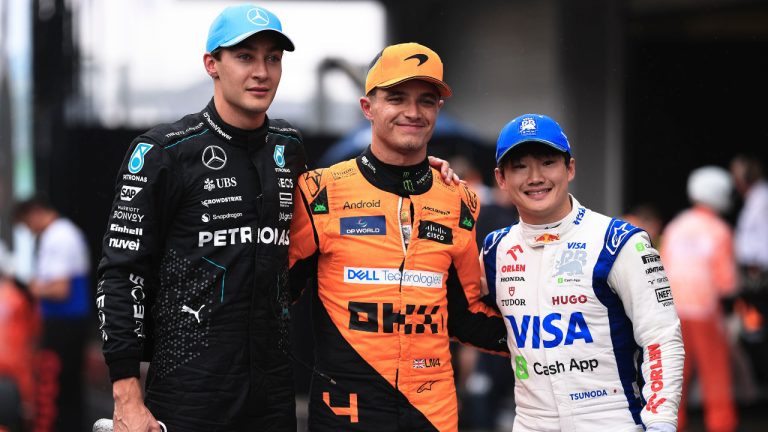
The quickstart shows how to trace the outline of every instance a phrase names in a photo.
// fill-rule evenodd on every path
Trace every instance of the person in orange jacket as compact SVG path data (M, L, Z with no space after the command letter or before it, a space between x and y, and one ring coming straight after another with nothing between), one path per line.
M734 254L732 230L718 214L729 210L732 185L730 176L726 170L712 165L693 170L688 179L688 195L693 206L675 217L664 230L661 255L682 327L683 339L686 352L684 367L684 388L679 413L679 428L684 429L687 420L685 411L686 389L695 369L702 385L706 429L711 432L730 432L736 430L738 418L733 399L728 339L724 327L724 319L720 304L721 298L733 295L737 285L736 264Z
M505 328L501 317L480 300L480 269L474 231L480 204L477 195L464 185L446 185L427 162L427 146L444 99L452 93L443 80L443 66L439 56L429 48L414 42L386 47L372 62L366 79L366 95L359 100L364 115L372 124L371 146L358 157L327 168L310 171L298 178L290 241L291 282L299 290L307 275L317 275L318 288L312 292L317 371L325 374L313 377L309 408L309 429L315 431L457 431L458 425L457 403L449 343L450 336L493 352L506 353Z
M37 342L40 330L40 318L34 298L13 277L10 260L0 245L0 380L5 382L0 391L0 430L5 427L15 430L33 419L35 400L35 368L31 366L35 360Z

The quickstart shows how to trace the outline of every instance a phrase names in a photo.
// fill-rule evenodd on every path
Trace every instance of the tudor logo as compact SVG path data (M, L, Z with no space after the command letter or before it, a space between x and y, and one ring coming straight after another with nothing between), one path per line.
M269 24L269 18L267 14L264 10L257 8L251 8L247 13L247 19L255 25L260 26L265 26Z
M227 156L224 150L220 146L211 145L206 148L203 152L202 157L202 161L206 167L214 170L218 170L223 168L226 164L227 160Z

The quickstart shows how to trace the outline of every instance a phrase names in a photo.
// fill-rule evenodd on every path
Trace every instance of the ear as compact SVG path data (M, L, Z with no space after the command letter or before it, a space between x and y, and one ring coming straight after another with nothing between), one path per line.
M438 113L443 106L445 101L443 100L445 99L440 99L437 105Z
M495 178L498 185L501 190L505 190L506 184L506 179L505 179L503 171L499 168L498 167L494 169Z
M209 53L205 53L203 57L204 66L207 74L214 79L218 79L219 75L217 69L218 61Z
M570 182L575 178L576 164L575 159L571 158L569 162L569 164L567 168L568 176L568 182Z
M361 110L365 118L370 121L373 121L372 107L372 103L371 99L366 96L364 96L359 99Z

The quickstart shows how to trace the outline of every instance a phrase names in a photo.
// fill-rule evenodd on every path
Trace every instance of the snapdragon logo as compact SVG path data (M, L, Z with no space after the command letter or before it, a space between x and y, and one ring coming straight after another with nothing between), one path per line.
M426 271L412 270L404 270L402 273L399 269L393 268L370 268L344 267L344 282L347 283L378 285L376 284L400 284L403 286L408 286L426 288L442 288L443 284L443 273Z

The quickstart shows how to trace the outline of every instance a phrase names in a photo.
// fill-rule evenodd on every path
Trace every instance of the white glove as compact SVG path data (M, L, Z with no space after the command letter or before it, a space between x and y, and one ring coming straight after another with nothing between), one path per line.
M645 432L676 432L677 429L675 425L668 423L659 422L648 425Z

